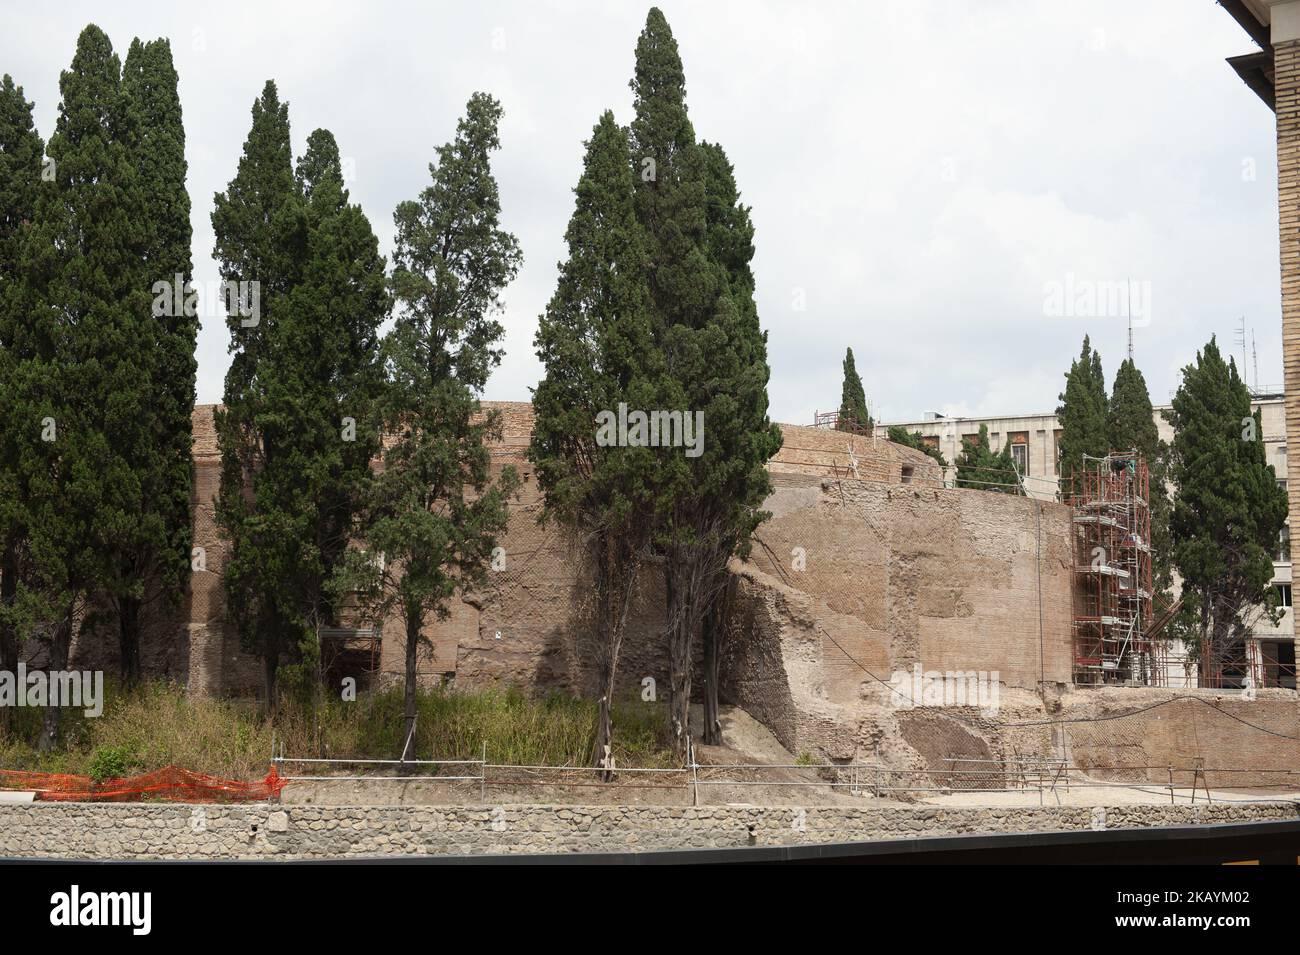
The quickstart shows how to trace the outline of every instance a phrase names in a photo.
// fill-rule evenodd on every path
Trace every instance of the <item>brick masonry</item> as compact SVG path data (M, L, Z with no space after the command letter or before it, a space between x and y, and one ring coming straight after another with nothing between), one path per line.
M244 806L38 803L27 805L0 805L0 858L127 859L297 859L408 855L570 853L776 846L979 833L1112 829L1294 819L1298 812L1291 802L1230 805L1006 808L940 807L641 807L613 806L309 807L262 804Z
M493 401L484 405L499 414L503 433L492 449L494 471L515 466L524 481L503 540L506 567L491 576L487 589L452 602L447 620L427 619L425 631L432 643L419 654L421 677L426 684L452 680L463 687L510 683L527 688L585 691L595 677L583 663L593 657L585 649L589 605L582 554L560 527L538 525L541 497L525 454L534 420L530 403ZM261 691L261 664L240 650L238 635L225 619L221 574L227 549L215 520L215 499L219 488L220 462L210 405L194 409L194 545L203 549L205 569L195 572L182 607L156 607L146 619L142 651L147 672L183 681L200 693L253 695ZM783 424L784 447L770 464L777 483L827 476L848 487L908 483L914 490L943 484L936 463L920 452L878 438ZM646 574L630 621L623 661L624 685L638 685L646 676L664 680L662 576L652 566ZM77 666L116 668L116 641L111 620L95 635L79 635L73 650ZM386 620L377 660L381 684L397 680L405 667L402 621Z

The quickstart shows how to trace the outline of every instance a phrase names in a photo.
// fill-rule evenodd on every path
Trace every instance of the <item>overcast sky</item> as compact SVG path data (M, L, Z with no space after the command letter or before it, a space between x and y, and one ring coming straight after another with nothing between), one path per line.
M1052 315L1052 291L1086 295L1091 283L1135 283L1136 357L1157 403L1167 400L1180 371L1212 333L1231 351L1240 315L1256 335L1260 385L1282 382L1274 117L1223 60L1257 48L1214 0L1144 0L801 3L666 1L662 5L680 45L696 136L725 146L756 225L757 301L769 338L772 417L797 424L838 405L844 348L851 345L876 417L894 421L927 413L1006 414L1051 410L1085 332L1101 351L1108 384L1127 347L1124 315ZM37 125L47 139L57 118L58 78L88 21L102 26L123 58L132 38L170 37L181 84L193 211L195 280L214 281L211 199L234 175L256 95L270 77L288 102L296 155L313 128L329 127L356 176L348 185L390 252L393 208L425 187L435 145L450 139L469 94L482 89L501 99L505 112L494 168L501 186L504 225L520 238L524 267L505 295L506 358L486 388L489 399L527 400L541 369L531 347L537 319L552 291L585 140L604 108L630 123L634 47L649 5L630 2L221 3L8 4L0 64L36 103ZM228 360L225 322L207 316L199 341L198 400L219 401Z

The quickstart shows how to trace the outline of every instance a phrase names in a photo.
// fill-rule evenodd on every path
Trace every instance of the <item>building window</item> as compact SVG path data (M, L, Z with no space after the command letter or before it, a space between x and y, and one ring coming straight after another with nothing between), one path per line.
M1276 562L1289 563L1291 560L1290 544L1289 535L1289 527L1284 524L1279 534L1279 539L1278 546L1275 558Z
M926 435L922 437L922 441L925 446L934 450L939 450L939 435Z
M901 483L906 484L911 483L914 469L912 465L903 465L901 469Z
M1292 588L1289 582L1284 584L1275 584L1274 588L1277 593L1279 607L1288 608L1292 607Z
M1028 473L1028 432L1009 432L1008 437L1011 447L1011 453L1017 472L1022 476Z

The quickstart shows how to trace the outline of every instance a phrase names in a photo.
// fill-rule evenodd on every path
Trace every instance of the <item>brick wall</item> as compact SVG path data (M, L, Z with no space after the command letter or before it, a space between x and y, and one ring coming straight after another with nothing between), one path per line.
M856 660L885 670L921 659L941 666L971 664L1003 669L1016 682L1031 686L1037 679L1037 619L1026 615L1034 559L1025 536L1033 526L1029 502L973 491L940 491L941 473L929 456L882 439L783 424L784 447L771 464L777 491L765 505L775 516L760 530L754 560L772 570L765 545L785 553L800 545L808 550L808 569L797 583L813 600L810 611ZM485 403L501 415L502 437L493 450L493 470L513 465L525 480L502 541L506 562L481 591L452 602L448 619L426 621L425 634L432 642L418 653L422 682L477 686L504 684L585 692L596 685L589 649L591 608L583 555L562 526L539 524L540 496L525 453L533 421L531 404ZM195 572L184 606L149 618L145 635L145 665L209 693L256 694L262 683L260 662L241 651L237 634L225 618L221 575L226 551L214 518L220 464L210 405L194 413L194 544L203 549L207 569ZM665 681L662 574L652 565L644 571L620 665L624 688L637 687L646 676ZM397 618L384 621L378 676L381 685L399 680L404 668L404 628ZM855 693L862 677L851 660L822 647L829 688L836 697ZM80 639L76 649L78 665L116 667L116 646L110 626L93 639ZM1052 626L1060 621L1054 575L1049 577L1047 617ZM1059 520L1046 526L1046 537L1060 534Z
M1300 434L1300 39L1273 44L1279 207L1282 324L1286 431L1288 435ZM1300 494L1292 494L1289 520L1292 541L1300 540ZM1300 488L1300 455L1293 452L1288 457L1288 479L1290 488Z

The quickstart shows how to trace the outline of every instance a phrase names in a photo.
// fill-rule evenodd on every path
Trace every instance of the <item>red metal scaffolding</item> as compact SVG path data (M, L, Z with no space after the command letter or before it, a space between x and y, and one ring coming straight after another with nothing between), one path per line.
M1148 631L1154 621L1148 467L1137 451L1115 452L1100 458L1085 455L1082 471L1075 476L1074 489L1067 501L1074 509L1075 575L1073 627L1074 649L1073 679L1076 684L1164 685L1166 676L1162 641L1149 639Z

